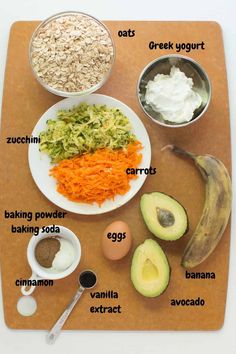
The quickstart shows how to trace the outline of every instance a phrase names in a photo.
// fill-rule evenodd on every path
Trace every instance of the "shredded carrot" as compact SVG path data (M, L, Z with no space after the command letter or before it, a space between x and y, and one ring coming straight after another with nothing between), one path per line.
M117 194L122 195L126 194L130 188L129 181L138 177L134 174L126 174L126 168L137 168L142 159L142 155L140 152L142 146L140 142L137 141L129 144L126 149L111 150L110 148L98 149L93 153L89 153L75 157L71 159L67 159L60 162L50 170L50 175L54 177L57 181L57 191L65 196L72 201L88 203L97 202L100 206L107 199L113 199Z

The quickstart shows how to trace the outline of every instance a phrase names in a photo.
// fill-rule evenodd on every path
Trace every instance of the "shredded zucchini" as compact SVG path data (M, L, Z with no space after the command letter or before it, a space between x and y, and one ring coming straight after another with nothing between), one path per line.
M85 153L92 152L98 149L107 147L111 149L116 149L126 147L130 142L134 142L136 139L135 135L131 132L131 126L127 117L118 109L114 108L110 108L105 105L89 105L85 103L81 103L80 105L76 106L69 110L58 110L56 119L47 121L47 129L40 133L40 151L47 153L50 156L52 164L68 158Z

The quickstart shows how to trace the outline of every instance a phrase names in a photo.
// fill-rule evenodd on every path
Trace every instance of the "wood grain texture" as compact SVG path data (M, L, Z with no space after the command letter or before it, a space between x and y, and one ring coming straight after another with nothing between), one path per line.
M81 216L69 212L65 220L52 220L40 221L39 225L61 224L69 228L79 236L82 247L82 258L78 269L68 278L56 281L52 288L41 287L35 291L34 296L38 304L38 310L34 316L27 318L22 317L17 313L16 302L21 295L20 288L15 286L15 280L19 278L27 278L32 274L26 259L26 248L31 235L10 234L10 225L28 224L26 220L6 220L3 216L4 210L51 211L58 209L43 196L34 183L28 165L28 145L7 145L5 141L6 136L17 136L30 135L37 121L46 110L60 99L44 90L33 77L28 60L28 46L31 34L39 22L17 22L11 28L6 69L2 113L1 152L1 204L1 256L2 284L5 321L10 328L23 329L50 329L77 289L77 279L79 272L85 268L93 268L98 274L97 292L111 289L119 293L119 300L91 299L89 293L84 294L65 326L65 329L155 330L216 330L222 326L224 319L228 272L230 233L229 224L220 243L214 253L195 271L215 271L216 280L186 280L184 271L180 265L181 256L188 240L197 224L202 211L204 200L204 184L199 173L190 161L184 160L168 152L159 152L162 146L172 143L199 154L209 153L218 157L231 171L230 134L227 83L222 36L220 26L214 22L118 22L108 21L107 24L113 35L116 46L116 62L110 79L99 92L119 99L132 108L143 121L148 131L152 146L152 166L158 169L156 176L149 176L140 192L128 203L118 210L99 216ZM147 63L159 56L175 52L167 50L152 51L148 49L148 43L152 40L159 42L171 41L176 42L205 42L206 47L205 51L193 51L188 55L198 61L206 70L212 83L212 100L205 116L196 123L185 128L171 129L159 126L149 120L139 106L136 94L136 85L141 71ZM170 285L162 296L152 299L144 298L135 291L130 280L130 265L134 249L147 238L152 236L144 224L138 203L143 192L162 191L173 196L181 202L188 211L190 222L190 231L181 240L174 242L159 241L168 256L172 271ZM120 219L126 221L131 227L134 241L132 251L124 260L112 263L103 257L100 242L103 231L110 222ZM205 300L205 307L170 307L170 300L174 298L181 299L200 297ZM89 308L100 304L113 306L120 304L122 308L122 314L90 314ZM119 29L136 29L136 36L132 38L119 38L116 33Z

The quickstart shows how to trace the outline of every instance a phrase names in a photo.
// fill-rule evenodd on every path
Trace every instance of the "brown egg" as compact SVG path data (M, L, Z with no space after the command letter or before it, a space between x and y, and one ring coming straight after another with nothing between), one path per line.
M110 260L118 260L124 257L129 251L131 247L132 243L132 239L131 232L129 227L125 222L121 221L115 221L107 226L102 237L102 250L104 254L104 256Z

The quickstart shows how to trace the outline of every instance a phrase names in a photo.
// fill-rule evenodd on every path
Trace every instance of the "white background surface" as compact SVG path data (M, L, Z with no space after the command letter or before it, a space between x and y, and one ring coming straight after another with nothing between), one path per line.
M225 324L222 330L215 332L97 332L74 331L64 332L60 336L54 346L48 346L45 342L45 331L15 331L7 329L4 323L2 303L0 300L0 350L2 354L54 353L58 354L65 353L71 354L76 353L121 354L150 354L154 353L171 354L227 353L228 354L236 354L236 263L236 240L235 235L236 227L235 218L233 218L232 227L229 284ZM56 12L75 9L87 12L101 19L146 20L215 20L221 24L223 31L228 78L231 121L233 156L233 173L235 169L236 157L235 145L236 123L235 115L236 111L236 67L235 63L236 53L236 0L199 0L195 1L185 0L170 0L166 1L152 0L138 1L134 0L0 0L0 90L2 91L7 45L10 26L16 20L35 20L43 19ZM234 215L235 201L232 209Z

